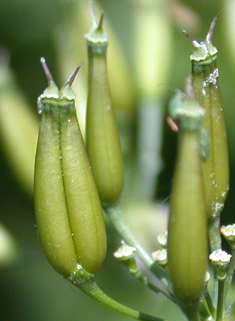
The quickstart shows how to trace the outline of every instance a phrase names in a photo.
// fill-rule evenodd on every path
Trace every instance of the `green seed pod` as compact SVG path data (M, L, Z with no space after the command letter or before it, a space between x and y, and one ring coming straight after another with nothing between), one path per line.
M79 60L84 62L84 65L80 73L79 79L75 79L73 87L79 94L79 99L76 103L77 110L80 127L84 135L85 131L85 116L87 97L87 64L85 64L87 60L87 53L86 46L83 45L84 41L84 35L90 27L91 21L91 16L88 5L90 1L83 0L81 1L70 1L71 10L69 16L64 22L60 21L59 28L56 29L56 35L57 55L59 59L60 74L62 79L68 74L74 64ZM109 73L109 81L110 89L113 105L118 117L122 117L126 122L131 122L136 111L135 107L137 98L133 79L129 64L123 48L122 44L118 38L113 27L113 21L109 19L108 13L105 20L105 28L109 37L109 46L107 66ZM95 10L100 11L100 5L99 1L93 1Z
M182 308L187 315L191 313L196 313L200 296L204 287L204 280L207 263L207 225L205 209L205 203L203 191L201 164L201 159L199 149L199 133L204 113L203 108L194 100L186 98L183 102L181 107L178 111L177 118L179 122L179 131L178 154L174 175L171 199L171 206L169 223L168 250L168 260L169 272L175 294Z
M71 275L79 263L87 272L94 273L99 269L105 257L106 251L106 235L102 209L81 135L77 121L74 101L75 96L70 86L79 68L60 91L57 89L43 58L42 63L49 81L49 86L38 99L38 110L42 118L41 120L35 169L35 210L40 239L43 245L44 251L51 265L59 272L65 276Z
M218 20L215 17L211 25L205 41L200 43L193 39L186 33L196 49L191 56L192 65L193 85L195 93L195 96L201 106L203 106L205 110L205 115L203 125L208 132L210 139L210 154L206 161L203 164L203 177L205 189L206 201L206 207L208 218L216 214L216 208L222 207L226 199L229 187L229 165L227 141L226 130L223 112L220 90L218 80L219 74L216 61L217 57L217 50L212 44L211 39L216 20Z
M86 144L88 155L97 187L102 201L108 203L112 203L118 200L123 190L124 178L123 159L119 136L114 111L112 108L108 84L106 65L107 37L102 28L103 13L97 26L96 22L90 32L86 35L87 39L89 66L89 78L88 82L89 86L87 111L86 136Z

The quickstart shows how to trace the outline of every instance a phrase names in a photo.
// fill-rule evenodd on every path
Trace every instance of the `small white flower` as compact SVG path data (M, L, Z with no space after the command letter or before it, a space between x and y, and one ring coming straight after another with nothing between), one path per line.
M135 248L128 245L123 241L122 240L122 244L119 248L114 254L114 257L120 260L120 261L124 261L129 259L133 257L134 257L136 250Z
M235 224L232 225L224 226L221 227L221 232L224 237L229 241L235 241Z
M168 233L167 231L163 233L158 236L157 239L158 242L164 249L167 245Z
M165 249L161 249L163 250L158 250L152 253L152 257L157 263L161 265L165 265L167 262L167 250Z
M226 252L220 249L217 249L217 250L211 253L209 257L209 258L212 262L214 264L228 264L230 261L232 256Z

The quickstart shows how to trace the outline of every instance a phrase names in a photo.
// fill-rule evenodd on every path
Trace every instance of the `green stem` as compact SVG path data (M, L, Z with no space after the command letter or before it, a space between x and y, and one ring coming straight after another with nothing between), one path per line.
M216 321L224 321L224 303L225 299L224 290L225 280L219 280L218 285L218 297L217 308L217 312Z
M141 195L138 197L143 197L148 200L152 200L156 191L158 176L162 168L162 164L161 151L162 143L163 121L164 109L160 100L155 99L145 99L140 100L138 126L138 168L139 178L138 187L139 185Z
M205 299L209 310L213 318L215 318L216 315L216 311L212 301L212 299L207 289L206 290L204 294Z
M211 219L210 217L208 224L209 229L209 233L210 251L212 252L218 249L221 249L221 242L220 223L220 214L222 210L223 206L222 208L221 204L218 204L218 206L216 205L215 211L212 217Z
M220 214L222 210L223 206L220 205L222 204L216 204L219 206L216 206L215 211L212 217L209 219L208 224L209 234L210 252L216 251L217 249L221 249L221 242L220 223ZM216 277L215 276L214 278L213 298L213 303L215 306L217 301L218 295L218 281ZM214 277L215 275L216 273L214 270Z
M199 313L202 319L205 320L209 320L211 317L211 313L210 311L206 300L205 297L202 297L200 301L199 309Z
M154 292L177 306L175 300L167 293L154 284L148 280L149 279L138 270L136 273L130 271L130 273L134 275L139 281L143 283Z
M116 301L104 293L99 287L95 281L94 276L95 275L85 271L79 264L76 271L67 279L72 283L77 286L87 295L100 303L106 307L111 309L116 312L137 320L148 321L163 321L165 320L155 317L146 314L132 309L127 307Z
M224 297L225 296L226 297L230 286L232 281L235 268L235 244L232 244L231 246L232 256L227 273L227 277L225 281Z
M127 244L136 248L136 252L139 257L143 262L157 278L161 281L164 286L168 287L169 283L168 278L166 273L152 258L146 250L140 243L138 239L134 236L132 232L127 225L122 217L121 213L121 209L118 205L116 206L108 206L103 204L106 212L113 224L115 228L122 237Z

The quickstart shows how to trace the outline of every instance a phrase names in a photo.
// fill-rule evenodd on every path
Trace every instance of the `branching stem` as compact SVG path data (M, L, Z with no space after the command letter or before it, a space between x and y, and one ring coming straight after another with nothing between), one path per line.
M116 301L104 293L99 287L94 279L94 275L86 271L79 265L78 268L68 279L72 283L80 288L84 293L100 303L106 307L111 309L116 312L137 320L148 321L163 321L165 320L155 317L146 314L132 309L127 307Z
M150 255L146 250L140 243L139 241L133 234L124 220L121 214L121 209L118 205L114 206L109 206L105 205L104 207L107 214L114 226L118 232L122 237L127 244L136 248L136 253L143 262L157 278L161 281L164 286L168 287L169 285L168 277L165 271L154 261Z

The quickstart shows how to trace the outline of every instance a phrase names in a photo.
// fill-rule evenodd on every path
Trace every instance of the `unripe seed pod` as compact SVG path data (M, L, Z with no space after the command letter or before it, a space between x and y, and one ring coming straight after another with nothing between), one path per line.
M205 41L200 43L193 39L187 34L185 34L189 37L196 49L191 56L192 65L193 85L195 93L195 96L199 103L205 110L205 116L203 121L203 125L208 132L210 139L210 154L203 164L203 178L205 189L207 214L208 218L216 214L216 208L222 208L228 193L229 185L229 164L227 138L220 90L218 81L219 73L217 66L217 50L212 44L211 39L216 20L215 17L211 25Z
M51 265L59 272L65 276L71 275L79 263L87 272L94 273L99 269L105 257L106 251L106 235L102 209L81 135L77 121L74 101L75 96L70 86L78 70L74 74L63 88L59 91L50 75L44 60L41 61L49 79L49 86L39 98L38 103L38 109L42 118L40 126L35 172L35 210L40 239L43 245L44 251Z
M87 97L87 64L85 63L87 60L87 53L86 46L83 45L84 41L84 35L90 27L91 19L91 15L87 5L92 1L81 1L74 1L70 2L72 11L70 11L69 18L65 20L63 24L61 20L60 22L59 28L56 29L56 35L57 55L59 58L59 64L61 77L64 77L72 67L79 60L84 62L84 65L80 73L79 78L74 81L73 87L79 94L79 99L76 103L77 110L80 127L83 135L85 132L85 117ZM126 122L131 122L136 109L135 109L137 97L132 74L121 42L118 38L113 27L113 21L109 20L108 13L105 22L105 28L108 33L110 43L109 48L107 65L109 72L109 82L113 105L117 113L118 117L123 117ZM93 1L95 10L100 11L100 6L99 1Z
M199 152L199 132L204 114L203 110L195 100L190 100L186 97L177 115L179 123L179 131L178 154L174 176L171 199L171 205L168 234L168 263L170 276L173 286L174 292L183 309L188 305L197 307L204 285L204 281L207 263L207 225L205 209L205 202L203 192L201 165L201 158Z
M102 14L99 24L95 24L91 31L86 35L87 39L89 66L89 86L87 112L86 137L86 146L93 173L100 197L103 202L112 203L118 200L122 192L124 183L124 178L123 159L119 136L114 111L112 108L108 84L106 65L107 37L102 28L103 15Z

